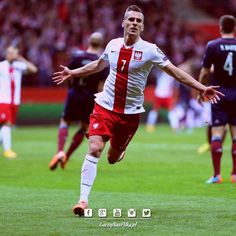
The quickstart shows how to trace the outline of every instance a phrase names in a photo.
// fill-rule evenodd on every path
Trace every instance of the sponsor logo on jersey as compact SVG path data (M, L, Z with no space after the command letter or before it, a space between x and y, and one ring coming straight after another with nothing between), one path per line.
M168 59L165 55L165 57L163 57L163 61L166 61Z
M1 115L0 113L0 117L2 120L6 119L6 115L7 114L3 113Z
M160 53L161 55L165 55L164 54L157 46L156 48L158 53Z
M143 60L142 59L142 56L143 52L141 51L134 51L134 60L139 61Z

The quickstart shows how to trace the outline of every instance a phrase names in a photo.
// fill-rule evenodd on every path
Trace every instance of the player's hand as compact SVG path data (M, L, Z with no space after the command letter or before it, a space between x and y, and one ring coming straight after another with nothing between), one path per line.
M24 57L22 55L18 54L16 58L16 60L20 61L24 61Z
M72 76L72 71L67 67L61 65L59 66L63 69L61 71L55 72L53 75L53 79L52 77L53 82L57 84L58 85L69 79L70 79L74 76Z
M210 86L208 87L207 87L205 91L200 94L202 102L203 101L207 101L207 100L211 102L212 104L216 104L220 99L220 96L225 96L224 94L216 90L216 89L220 87L221 86Z

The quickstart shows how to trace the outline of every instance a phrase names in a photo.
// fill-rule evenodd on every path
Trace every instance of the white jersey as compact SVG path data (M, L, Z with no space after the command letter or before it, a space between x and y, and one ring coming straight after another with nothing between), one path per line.
M27 64L23 62L18 61L14 61L11 66L8 61L4 60L5 61L0 62L0 103L9 104L19 105L20 104L21 90L21 86L22 74L27 68Z
M110 66L110 74L105 82L103 91L96 94L95 102L107 109L118 113L127 114L133 114L140 113L145 111L143 107L144 97L143 92L147 81L147 77L153 65L163 67L167 66L170 62L167 58L157 46L141 39L141 38L134 44L128 47L125 46L124 42L124 38L118 38L110 41L101 57L104 60L109 62Z
M173 77L164 72L161 73L161 74L157 76L156 80L155 95L156 97L165 98L169 98L173 96L174 85L175 81Z

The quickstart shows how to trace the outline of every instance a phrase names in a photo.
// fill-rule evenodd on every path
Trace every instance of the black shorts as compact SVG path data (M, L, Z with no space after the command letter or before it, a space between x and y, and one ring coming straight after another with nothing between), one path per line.
M213 104L211 105L212 111L212 126L220 126L228 124L235 126L236 126L236 87L231 87L233 88L220 88L220 91L225 94L225 97L221 97L221 102L220 100L217 104Z
M80 92L72 89L70 89L67 95L67 97L64 105L64 109L62 113L62 118L67 121L81 121L86 123L89 124L89 117L93 110L94 106L94 95L87 93Z

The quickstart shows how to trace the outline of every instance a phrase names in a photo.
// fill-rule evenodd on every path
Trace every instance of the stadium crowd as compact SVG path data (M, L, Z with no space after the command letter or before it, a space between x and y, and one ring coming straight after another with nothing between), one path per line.
M212 16L218 18L225 13L233 15L236 15L236 1L234 0L214 0L214 5L212 0L198 1L200 0L192 0L193 4L197 7L206 12L207 14Z
M71 55L80 49L84 49L87 45L87 41L90 34L95 31L99 31L105 35L105 44L112 38L122 36L122 28L120 23L123 17L122 10L132 2L117 0L112 1L106 0L54 0L50 1L44 0L28 0L24 1L16 0L2 0L0 3L0 58L4 58L4 51L9 44L17 45L23 55L39 67L39 73L30 80L23 81L23 85L28 85L47 86L52 84L51 79L51 75L58 65L63 64L67 64ZM181 64L188 56L190 51L194 48L195 55L202 55L205 43L199 35L179 19L174 16L171 7L171 1L155 0L140 0L136 3L141 5L146 15L148 16L145 22L146 31L142 37L146 40L157 43L160 48L167 54L176 65ZM155 82L155 78L150 80L150 82Z

